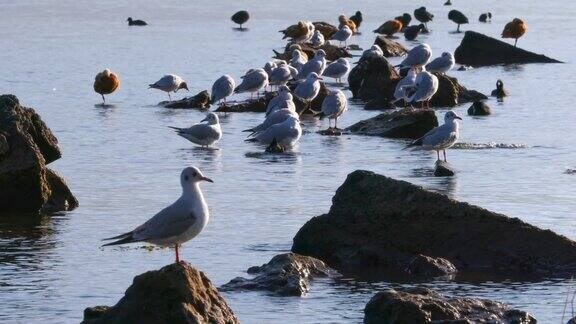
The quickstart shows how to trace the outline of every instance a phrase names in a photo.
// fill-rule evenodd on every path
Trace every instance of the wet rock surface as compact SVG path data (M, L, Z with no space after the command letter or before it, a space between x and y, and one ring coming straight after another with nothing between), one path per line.
M123 298L115 305L111 307L105 306L98 306L85 309L83 324L112 323L218 323L225 324L239 323L235 315L220 294L203 272L198 271L183 261L177 264L172 264L155 271L150 271L135 277L132 285L127 289Z
M454 53L457 64L476 66L486 66L502 64L544 63L563 63L559 61L546 56L527 51L500 40L472 31L467 31L461 43Z
M383 113L370 119L364 120L346 128L346 131L353 134L384 137L391 138L396 138L417 139L421 137L429 131L438 125L438 120L433 110L406 109L396 111Z
M255 276L250 279L237 277L221 287L222 291L260 290L272 292L274 294L284 296L301 296L305 294L309 291L309 281L314 278L321 277L326 277L335 273L321 261L312 257L303 256L293 253L286 253L275 256L267 263L261 266L255 266L248 269L248 273Z
M434 258L430 257L420 254L413 259L409 264L406 270L410 275L417 277L430 278L455 274L457 271L456 267L449 261L445 259L441 258Z
M452 166L450 164L446 162L441 160L436 160L434 174L437 177L443 177L454 176L456 173Z
M327 43L321 46L314 46L308 43L302 43L304 44L299 44L303 52L309 57L307 58L312 58L317 50L321 49L325 51L326 55L326 59L330 61L334 61L340 58L348 58L353 57L349 50L342 47L340 47ZM275 51L275 58L284 60L289 61L292 55L290 48L293 44L287 44L283 53Z
M447 297L427 288L408 288L400 290L391 289L380 292L373 296L364 309L364 323L369 324L383 323L396 324L409 323L413 324L428 323L500 323L535 324L537 320L527 312L512 308L504 303L485 299Z
M384 36L377 36L375 40L374 44L379 46L383 52L385 57L394 57L401 56L407 53L408 51L404 46L399 43Z
M467 111L468 115L475 116L486 116L491 114L491 110L490 108L485 102L481 101L475 101L468 109Z
M17 98L12 95L1 95L0 101L0 212L47 213L70 210L78 206L78 202L72 194L63 179L54 172L47 168L46 165L60 158L61 154L56 137L33 109L21 106Z
M192 108L201 109L208 109L210 106L210 96L207 90L204 90L192 97L187 97L180 100L174 101L164 101L159 104L166 108L179 109L194 109Z
M292 252L312 256L324 261L327 265L345 273L358 274L369 271L400 273L405 270L413 259L420 254L434 258L442 258L452 263L460 273L469 272L488 276L505 273L510 278L529 275L540 277L549 275L570 276L576 269L576 243L549 230L543 230L515 218L511 218L465 203L456 201L438 193L431 192L407 182L396 180L370 172L358 170L350 174L335 195L329 213L310 219L299 231L293 241Z

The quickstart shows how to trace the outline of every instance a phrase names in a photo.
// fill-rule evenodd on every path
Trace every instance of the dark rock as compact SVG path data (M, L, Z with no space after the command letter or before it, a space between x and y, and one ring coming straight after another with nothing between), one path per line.
M570 319L567 323L568 324L576 324L576 317L574 317Z
M365 104L364 107L365 110L378 110L395 109L397 108L392 102L389 98L385 98L381 96L376 98L372 99Z
M71 210L78 206L77 200L71 193L64 181L52 171L46 168L46 164L53 162L61 157L57 139L35 111L31 108L27 108L20 105L18 99L12 95L1 95L0 101L0 212L18 212L35 213Z
M340 58L349 58L353 56L347 49L340 47L327 43L321 46L317 47L311 44L307 43L299 44L304 54L306 54L308 58L312 58L317 50L321 49L325 51L326 55L326 59L330 61L334 61ZM275 58L284 60L289 61L292 56L292 49L289 48L293 45L293 43L288 43L285 48L283 53L273 50L275 54Z
M417 139L421 137L433 128L438 126L438 120L433 110L428 110L402 109L404 110L395 111L388 113L383 113L375 117L361 121L345 129L353 134L386 137L391 138L398 138Z
M413 259L408 266L406 270L411 276L430 278L450 275L456 273L457 271L456 267L449 261L445 259L441 258L434 258L430 257L420 254Z
M469 114L467 115L478 116L484 116L489 115L491 114L491 110L490 108L485 102L481 101L475 101L469 108L467 112Z
M185 98L177 101L164 101L159 104L167 108L180 109L191 109L189 108L207 109L210 105L210 96L207 90L204 90L194 96Z
M310 279L329 276L334 271L329 268L321 261L317 259L292 253L286 253L275 256L266 264L249 268L247 272L256 276L251 279L237 277L221 287L222 291L253 290L265 290L281 296L301 296L305 294L309 291L309 283Z
M354 98L366 101L382 96L389 99L393 96L395 85L399 80L399 76L395 68L383 57L373 57L359 62L351 71L348 76L349 86Z
M455 58L457 63L465 65L478 66L486 66L502 64L546 63L562 63L560 61L524 50L507 43L473 31L467 31L461 43L455 52Z
M265 152L270 153L283 153L285 152L285 148L277 142L276 138L274 138L267 148L266 147Z
M318 131L317 133L321 135L330 136L341 136L343 133L344 132L340 129L338 129L330 127L330 128L323 130Z
M150 271L135 277L133 283L126 291L124 297L113 307L99 306L88 308L84 311L84 324L111 323L208 323L238 323L237 318L217 290L204 273L200 272L184 262L166 266L157 271Z
M441 160L437 160L435 164L435 168L434 175L437 177L441 177L454 176L455 172L451 166L451 165L446 162Z
M363 50L359 45L355 44L351 44L347 46L347 50L352 51L359 51Z
M536 324L536 319L526 312L514 309L503 303L485 299L447 297L427 288L408 288L400 290L391 289L380 292L373 296L364 309L364 323L369 324L381 323L396 324L412 323L410 324L431 323L445 324L452 323L501 323Z
M335 195L329 213L310 219L299 231L294 239L292 248L293 252L318 258L337 270L352 274L378 271L384 274L387 270L394 272L403 271L414 257L421 254L435 258L443 258L454 264L460 273L495 274L543 276L547 275L570 276L576 271L576 243L549 230L543 230L514 218L510 218L466 203L455 201L441 194L428 191L407 182L392 179L366 171L359 170L350 174Z
M408 51L403 45L384 36L377 36L375 40L374 44L378 45L383 51L385 57L394 57L401 56L407 53Z

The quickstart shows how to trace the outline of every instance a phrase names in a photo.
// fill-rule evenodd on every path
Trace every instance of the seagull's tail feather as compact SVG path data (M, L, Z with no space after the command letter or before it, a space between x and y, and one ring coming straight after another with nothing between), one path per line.
M249 129L244 130L241 132L252 132L253 134L254 130L255 129L251 128Z
M176 130L177 132L181 132L183 129L178 127L170 126L166 126L169 128Z
M159 88L154 84L149 84L149 88Z
M102 239L105 240L115 240L120 239L131 236L133 233L133 231L131 231L112 237Z
M405 147L402 149L404 150L415 147L416 146L422 146L423 144L423 137L422 137L418 139L409 144Z
M246 139L243 141L248 142L257 142L259 141L255 138L248 138L250 139Z
M101 245L104 246L120 245L122 244L133 243L143 241L140 239L135 239L132 235L132 233L130 233L130 235L120 239L116 241Z

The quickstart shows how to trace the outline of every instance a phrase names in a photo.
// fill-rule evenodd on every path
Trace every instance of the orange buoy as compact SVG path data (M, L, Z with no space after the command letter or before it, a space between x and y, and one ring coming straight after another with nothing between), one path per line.
M525 22L521 19L517 18L510 22L506 24L502 33L502 38L514 38L515 40L514 46L516 47L517 42L518 38L522 37L525 33L527 30L527 26Z
M105 69L105 70L101 72L96 75L93 87L95 92L101 94L104 103L105 105L105 99L104 95L113 93L120 85L120 81L117 75L109 69Z

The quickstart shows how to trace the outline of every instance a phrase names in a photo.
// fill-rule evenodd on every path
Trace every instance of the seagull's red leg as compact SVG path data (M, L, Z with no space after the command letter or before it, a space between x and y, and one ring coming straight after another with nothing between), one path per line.
M440 155L438 150L437 153L437 160L440 160Z
M180 261L179 252L179 248L178 244L175 244L175 251L176 259L176 263L179 263Z
M444 161L447 162L446 153L445 149L444 151L443 149Z

